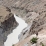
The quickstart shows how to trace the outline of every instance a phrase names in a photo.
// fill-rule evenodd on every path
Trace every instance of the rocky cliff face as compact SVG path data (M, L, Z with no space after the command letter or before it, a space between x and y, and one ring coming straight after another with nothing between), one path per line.
M14 14L12 14L10 9L7 7L1 6L0 4L0 46L5 46L3 44L6 40L7 39L7 35L12 32L12 31L18 24L15 19L14 16Z
M31 24L26 28L23 30L19 37L20 40L28 37L33 34L37 34L35 35L39 34L37 33L44 29L46 29L46 16L45 18L46 14L46 13L42 13L41 15L37 17L33 20L32 24Z
M14 5L15 6L12 6L13 13L14 11L19 17L23 18L29 25L37 16L36 14L38 13L39 15L43 13L44 12L46 12L46 8L45 3L46 5L46 0L42 1L44 0L21 0L17 1ZM35 13L32 13L33 12ZM20 15L21 16L19 16L19 15Z
M42 44L43 44L44 46L46 46L46 12L44 12L42 14L36 17L33 21L28 27L25 28L25 29L24 28L20 35L19 35L19 37L18 37L20 41L17 44L15 44L15 46L42 46ZM33 44L30 41L33 37L37 37L38 38L37 43ZM41 43L43 43L41 44Z
M45 36L43 35L45 33L45 30L44 29L46 29L46 0L19 0L11 8L13 10L12 12L13 12L17 14L17 16L21 17L22 18L30 25L24 29L19 36L19 37L18 37L20 41L21 42L14 46L19 46L19 45L22 46L23 45L23 46L30 46L31 44L28 45L26 43L30 42L28 40L30 39L28 37L29 37L34 34L41 36L39 33L39 32L41 32L42 36ZM43 41L43 42L45 45L46 46L46 43L44 41L46 41L45 39L46 39L46 38L44 39L43 38L38 38L42 40L40 42L42 42ZM42 30L44 30L44 33L42 33ZM40 44L38 44L38 46L42 46ZM36 46L36 45L32 45L32 46ZM39 40L38 40L38 43L39 43ZM24 41L27 40L26 42ZM26 45L23 44L26 44ZM28 38L28 40L27 39ZM21 44L21 43L23 43ZM46 35L46 34L45 34ZM30 38L31 39L31 38ZM25 43L24 42L25 42Z
M36 33L35 31L39 31L44 28L43 27L45 27L46 25L43 24L46 24L46 17L45 17L46 16L46 0L18 0L18 1L16 1L16 3L15 2L13 6L11 6L11 8L15 14L16 13L19 17L22 17L30 26L27 27L28 28L23 30L24 34L25 34L25 32L27 32L28 30L27 29L29 29L28 27L30 27L30 30L29 31L31 34ZM26 30L26 31L25 31Z
M15 13L18 16L24 19L26 23L28 23L29 25L27 28L24 29L21 33L18 38L19 38L20 41L21 42L14 46L19 46L19 45L22 46L23 45L23 46L30 46L31 44L27 45L27 43L29 43L29 40L33 37L31 35L35 34L41 36L40 34L42 34L42 36L44 36L44 33L46 37L46 34L45 33L46 31L45 30L46 30L46 0L9 0L7 1L7 0L2 0L0 2L0 4L9 7L11 9L12 13ZM46 42L45 42L46 41L46 38L44 39L44 38L40 38L40 40L37 40L40 41L41 40L42 41L44 42L45 45L46 46ZM40 44L38 44L38 46L42 46ZM32 46L36 46L36 45L32 45ZM43 29L44 31L42 31ZM39 32L41 33L39 34ZM29 39L29 37L31 38ZM23 44L26 44L26 45ZM26 39L26 38L28 38ZM23 40L21 41L21 40ZM27 41L25 42L25 41ZM40 43L38 42L38 43ZM21 44L21 43L23 43ZM45 30L44 30L45 29ZM43 33L42 32L43 32ZM31 37L30 36L31 36Z
M9 1L5 0L1 0L0 3L2 5L9 7L12 11L14 13L25 20L29 25L31 22L31 20L34 20L29 17L32 17L32 13L29 12L34 12L40 14L43 12L46 12L46 0L7 0ZM36 16L35 14L34 16Z

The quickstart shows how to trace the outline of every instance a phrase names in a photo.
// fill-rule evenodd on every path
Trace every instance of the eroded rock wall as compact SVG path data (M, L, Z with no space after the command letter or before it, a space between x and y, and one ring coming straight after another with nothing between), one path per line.
M32 16L33 18L36 17L37 12L39 15L43 13L46 12L46 6L45 5L46 5L46 0L20 0L15 3L14 6L11 7L12 10L13 10L14 13L16 13L20 17L23 18L29 25L33 19L31 19ZM35 12L33 13L34 15L32 15L32 12ZM35 15L34 13L36 13ZM33 17L33 16L35 16Z
M9 1L5 0L1 0L0 3L0 5L3 5L10 8L12 11L14 13L25 20L28 24L30 24L32 19L29 18L33 16L30 15L33 14L29 12L34 12L40 14L44 12L46 12L46 0L7 0ZM36 15L35 14L35 16L36 16Z
M28 37L33 34L34 34L38 35L38 31L39 32L44 29L46 29L46 12L43 13L37 17L33 20L32 24L28 25L28 27L27 27L23 30L19 36L19 40L22 40Z
M46 28L46 0L7 0L9 1L5 0L1 0L0 3L0 5L4 5L5 7L9 7L12 11L12 13L14 13L18 16L24 19L26 22L27 24L28 22L29 26L23 30L21 34L19 36L19 40L25 39L26 38L30 36L35 33L36 34L38 35L38 32L41 31L41 30ZM29 27L29 28L28 29L28 27Z
M30 28L28 28L22 31L22 33L20 34L20 37L19 37L20 39L24 39L26 36L27 35L27 38L29 35L36 33L37 34L36 32L41 31L43 29L44 26L46 26L46 25L43 25L46 24L46 17L43 17L46 16L46 0L19 0L11 7L13 13L16 13L18 17L18 16L24 19L26 23L28 23L29 25L28 27L30 26ZM25 34L24 36L23 34ZM31 29L29 30L29 29ZM46 27L45 28L46 28ZM26 31L25 31L26 30ZM24 33L23 32L24 32ZM25 33L26 32L26 33ZM28 34L28 35L27 35Z

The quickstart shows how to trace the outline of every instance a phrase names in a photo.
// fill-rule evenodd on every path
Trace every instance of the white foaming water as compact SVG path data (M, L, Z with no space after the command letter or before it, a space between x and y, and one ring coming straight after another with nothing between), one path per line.
M5 43L4 42L4 46L12 46L12 45L17 43L19 41L18 36L22 31L26 26L27 28L27 23L24 23L26 22L22 19L18 17L14 14L14 16L16 20L19 24L17 28L14 29L12 33L7 36L7 39Z

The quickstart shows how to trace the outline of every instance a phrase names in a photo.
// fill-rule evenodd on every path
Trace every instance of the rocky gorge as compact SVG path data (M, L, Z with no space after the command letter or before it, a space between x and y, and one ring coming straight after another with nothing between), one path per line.
M18 17L20 17L25 20L26 23L28 23L28 27L26 27L25 29L24 28L18 37L20 41L16 44L14 46L42 46L40 43L41 41L44 44L44 46L46 46L46 0L2 0L0 1L0 5L10 8L12 13L15 13ZM37 45L36 44L34 45L34 44L32 44L29 42L31 39L32 37L36 37L36 34L39 39L38 38ZM5 29L4 27L3 27ZM3 24L4 24L4 23ZM3 25L4 26L4 25ZM6 30L7 30L7 29ZM42 37L43 36L43 37Z

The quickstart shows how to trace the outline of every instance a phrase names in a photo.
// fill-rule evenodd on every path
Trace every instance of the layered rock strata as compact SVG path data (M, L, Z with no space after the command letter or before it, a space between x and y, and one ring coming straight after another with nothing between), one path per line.
M17 46L19 46L19 45L22 46L23 45L23 46L27 46L27 45L24 45L24 43L26 39L26 43L25 44L27 43L28 40L30 39L28 37L30 37L31 35L35 34L40 36L39 34L40 31L43 34L42 31L43 29L46 29L46 0L9 0L7 1L7 0L2 0L0 1L0 5L3 5L9 7L12 10L12 13L15 13L16 15L22 18L26 21L26 23L28 23L30 25L21 32L21 34L19 36L20 43ZM43 40L43 42L46 41L46 38L44 40L41 38ZM21 42L21 40L25 40ZM46 46L46 43L44 43L45 45ZM45 30L43 31L45 33ZM28 38L28 40L26 38ZM32 46L34 46L33 44ZM22 42L22 45L21 45ZM6 3L5 3L6 2ZM46 35L46 34L45 34ZM31 45L31 44L30 44ZM29 46L29 45L28 45ZM39 45L40 46L40 45Z
M22 18L29 24L31 23L32 19L29 17L32 17L32 13L29 12L34 12L39 14L43 14L41 13L46 12L46 0L7 0L9 1L5 0L1 0L0 3L0 5L3 5L9 7L12 11L14 13L18 16ZM35 14L34 16L36 16Z

